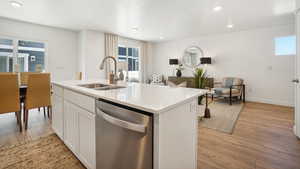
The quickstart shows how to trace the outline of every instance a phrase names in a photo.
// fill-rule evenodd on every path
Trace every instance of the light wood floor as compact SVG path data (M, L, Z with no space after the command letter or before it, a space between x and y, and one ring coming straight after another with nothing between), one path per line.
M230 135L206 128L199 128L198 167L200 169L300 169L300 141L296 138L292 132L293 122L293 109L291 108L255 103L247 103L240 115L232 135Z
M232 135L205 128L199 128L198 164L198 169L300 169L300 141L292 134L293 118L293 109L291 108L264 104L252 103L246 103L245 107L241 113L233 134ZM53 133L48 119L44 117L43 113L36 110L30 113L29 118L29 129L21 133L18 130L15 117L13 113L9 114L0 115L0 147L31 140Z
M29 111L29 115L28 130L26 131L25 132L24 128L22 133L19 132L19 128L17 124L16 118L14 113L0 114L0 147L3 146L13 145L18 143L22 143L28 141L37 139L41 137L46 136L54 132L52 131L51 127L49 118L44 117L43 111L39 112L36 108L35 110L31 110Z

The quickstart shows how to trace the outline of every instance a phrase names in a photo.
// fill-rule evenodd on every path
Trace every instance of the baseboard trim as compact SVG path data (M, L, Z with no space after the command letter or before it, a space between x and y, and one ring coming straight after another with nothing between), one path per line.
M296 129L296 125L294 125L293 130L294 133L299 140L300 140L300 134L299 136Z
M292 102L284 101L280 101L276 100L268 99L253 97L248 97L247 96L246 101L256 102L270 104L284 106L290 107L294 107L294 103Z

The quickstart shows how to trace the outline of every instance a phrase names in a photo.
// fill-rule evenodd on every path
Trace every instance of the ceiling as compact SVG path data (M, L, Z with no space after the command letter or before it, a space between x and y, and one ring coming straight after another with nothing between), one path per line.
M0 0L0 16L4 17L33 23L76 30L82 30L86 29L97 30L114 33L124 36L137 39L151 41L169 40L206 34L211 34L242 30L275 25L294 23L294 19L293 12L295 8L295 4L294 0L17 0L24 5L19 8L12 7L9 0ZM216 12L212 9L218 4L223 6L223 10ZM225 26L230 22L234 23L234 28L230 29Z

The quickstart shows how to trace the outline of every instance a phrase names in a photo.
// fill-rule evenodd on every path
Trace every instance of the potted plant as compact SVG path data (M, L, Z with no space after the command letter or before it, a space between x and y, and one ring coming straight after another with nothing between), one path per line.
M195 81L195 87L200 89L204 89L205 88L206 78L207 80L206 73L202 68L196 68L194 73ZM203 96L199 96L198 101L198 103L199 105L203 103L202 102Z
M176 75L177 77L181 77L182 76L182 72L180 71L184 70L183 64L179 64L178 68L175 69L177 70Z

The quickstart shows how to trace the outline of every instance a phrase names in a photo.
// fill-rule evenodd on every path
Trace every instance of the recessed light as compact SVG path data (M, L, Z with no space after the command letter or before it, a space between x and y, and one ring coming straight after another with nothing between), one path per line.
M218 5L214 7L213 10L217 12L222 10L224 8L222 6Z
M16 7L14 8L19 8L23 6L24 5L20 2L16 1L10 1L11 6Z
M231 28L230 29L234 27L234 25L233 24L229 24L228 23L227 28Z
M139 30L138 27L133 27L132 30L136 32L137 31Z
M158 38L161 39L161 40L165 38L161 36Z

